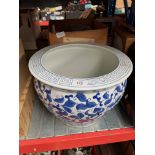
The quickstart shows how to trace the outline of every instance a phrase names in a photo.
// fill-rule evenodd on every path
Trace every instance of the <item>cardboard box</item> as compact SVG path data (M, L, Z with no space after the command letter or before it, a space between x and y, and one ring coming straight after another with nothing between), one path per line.
M108 31L108 27L101 23L97 22L96 22L93 20L87 20L73 19L75 20L70 20L58 21L51 23L50 23L49 42L50 45L65 43L74 42L89 42L94 43L107 44ZM62 37L58 37L56 33L63 32L64 32L64 36L63 34ZM53 32L54 31L56 32Z
M124 8L124 1L122 0L117 0L116 3L116 8ZM128 6L128 7L132 7L131 6L132 1L131 0L127 0Z
M123 26L119 26L121 27L116 28L114 32L114 37L113 46L118 49L126 53L127 53L127 52L129 48L135 41L135 34L131 32L130 32L125 28Z

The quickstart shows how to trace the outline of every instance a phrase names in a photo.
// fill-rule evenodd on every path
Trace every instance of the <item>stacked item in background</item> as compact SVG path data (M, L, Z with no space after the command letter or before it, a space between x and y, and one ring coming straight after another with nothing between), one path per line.
M61 20L65 19L65 14L63 10L63 7L62 6L58 6L56 7L51 7L53 8L48 7L41 10L40 11L40 19L44 21L53 20Z
M57 20L70 19L83 18L85 19L89 17L89 16L93 17L93 6L91 5L91 1L86 1L79 0L81 1L69 1L66 7L61 6L53 7L49 7L41 8L37 7L33 12L33 21L35 22L42 21Z
M116 0L115 14L124 14L125 12L124 0ZM132 0L127 0L128 6L129 7L131 7L131 4Z
M102 0L98 2L97 1L89 0L69 0L67 4L67 6L62 6L62 5L54 7L48 7L42 8L36 7L33 12L33 21L37 22L40 21L58 20L69 19L78 19L80 18L84 19L98 17L114 16L114 14L125 14L127 11L125 11L125 8L129 8L132 7L128 11L131 11L127 13L129 14L130 12L129 19L129 25L134 24L134 15L133 17L134 11L134 4L135 3L131 4L131 0ZM128 6L125 7L125 1L127 1Z
M129 142L124 142L109 144L101 145L86 147L75 148L66 150L56 151L50 151L39 153L25 154L28 155L135 155L135 149L133 144L132 141L127 141Z
M42 8L36 7L32 12L32 18L33 22L45 21L54 20L61 20L65 19L65 13L62 6L58 6L56 7L48 7Z
M34 16L32 16L34 11L24 10L20 10L20 24L19 35L23 42L24 49L27 50L36 50L37 48L36 44L36 40L38 37L41 31L40 26L36 25L33 24L33 20ZM37 16L35 15L36 17L34 18L37 18Z
M92 5L90 0L70 0L68 3L68 4L65 9L66 17L66 19L76 19L80 18L81 19L92 18L94 17L94 13L93 8L95 6Z

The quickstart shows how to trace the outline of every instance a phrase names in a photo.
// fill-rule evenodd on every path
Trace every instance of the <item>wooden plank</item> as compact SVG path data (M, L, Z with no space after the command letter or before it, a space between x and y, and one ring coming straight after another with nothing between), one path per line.
M25 55L25 51L23 45L22 39L20 37L19 42L19 61L22 57L23 56Z
M23 94L23 90L24 90L28 79L30 75L30 73L28 69L28 66L26 60L25 51L23 45L23 43L21 39L19 39L19 97L21 97L22 92Z
M19 95L21 98L21 95L26 85L28 79L30 75L30 72L29 72L27 64L25 55L23 55L19 61Z
M19 132L20 136L26 136L27 134L30 122L31 115L33 107L34 98L35 98L33 90L33 83L32 76L29 76L29 77L24 90L23 91L22 95L19 102Z
M20 98L20 102L19 100L20 103L19 106L19 115L20 115L24 104L26 99L27 94L29 89L28 89L30 85L32 78L33 77L29 76L29 80L28 78L26 85L25 83L25 89L20 93L22 94Z

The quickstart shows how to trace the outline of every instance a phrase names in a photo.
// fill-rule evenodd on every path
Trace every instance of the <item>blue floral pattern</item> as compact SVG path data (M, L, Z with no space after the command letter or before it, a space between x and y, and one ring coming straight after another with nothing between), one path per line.
M113 108L120 100L125 90L127 82L127 80L126 80L119 84L110 88L102 90L96 91L71 91L55 88L47 85L43 83L36 79L35 78L34 83L35 89L41 101L43 102L47 109L59 118L69 123L80 124L84 124L90 122L91 122L104 115L105 112Z

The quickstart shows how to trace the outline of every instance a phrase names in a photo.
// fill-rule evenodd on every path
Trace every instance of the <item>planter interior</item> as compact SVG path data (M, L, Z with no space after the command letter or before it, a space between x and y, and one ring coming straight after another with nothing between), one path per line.
M115 69L116 69L119 64L119 60L118 60L117 56L105 49L105 50L99 47L93 47L89 48L86 46L80 45L82 46L72 47L74 46L61 48L59 50L55 49L50 50L42 56L41 62L43 66L47 71L56 73L56 74L67 77L72 78L90 78L95 77L102 76L111 72Z

